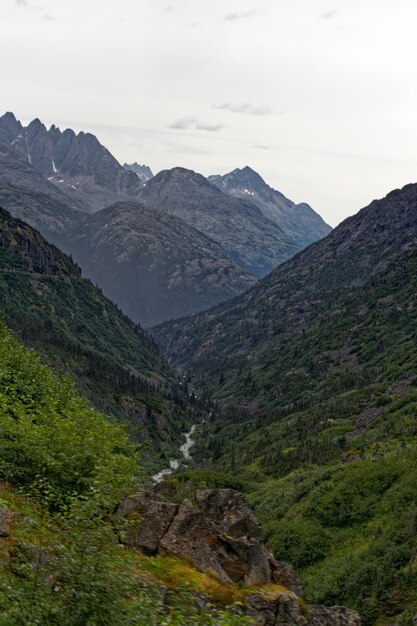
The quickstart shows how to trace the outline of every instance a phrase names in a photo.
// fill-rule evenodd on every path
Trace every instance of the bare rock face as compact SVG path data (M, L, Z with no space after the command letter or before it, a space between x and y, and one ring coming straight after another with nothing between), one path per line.
M17 514L6 507L0 506L0 538L5 538L9 536L12 528L13 522Z
M213 489L196 491L196 506L186 499L179 506L156 494L149 492L135 494L128 498L119 509L119 515L128 519L138 520L139 523L125 533L122 539L125 544L138 549L146 555L162 554L173 555L191 560L197 569L213 571L223 582L243 582L249 585L275 583L284 586L298 596L303 596L302 588L291 565L277 561L271 551L262 544L262 530L253 512L242 495L238 492L230 489Z
M118 514L122 517L129 519L137 519L141 520L140 524L128 532L122 537L125 544L138 549L146 555L151 555L156 553L161 539L167 531L172 521L178 510L178 506L157 495L147 492L142 492L131 496L123 503L119 510Z
M291 565L276 560L272 552L262 544L262 530L243 496L239 492L229 489L198 490L195 495L196 505L186 498L180 505L171 502L159 495L149 492L136 494L127 499L118 511L119 516L140 521L121 538L124 543L139 550L148 555L170 555L190 560L198 570L214 572L224 583L244 583L249 586L259 586L259 590L246 597L244 612L255 620L256 626L361 626L358 614L343 607L307 606L302 598L303 590ZM282 593L278 587L262 587L271 583L282 586Z

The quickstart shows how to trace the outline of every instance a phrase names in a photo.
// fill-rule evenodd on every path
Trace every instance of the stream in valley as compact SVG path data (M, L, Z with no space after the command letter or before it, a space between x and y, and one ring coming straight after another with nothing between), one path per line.
M169 463L170 463L169 467L162 470L156 474L151 477L154 483L160 482L166 477L170 475L180 467L181 460L174 459L170 459ZM180 451L185 459L188 460L191 458L190 450L195 442L192 438L193 433L194 434L196 426L192 425L190 432L184 433L186 440L186 442L180 447Z

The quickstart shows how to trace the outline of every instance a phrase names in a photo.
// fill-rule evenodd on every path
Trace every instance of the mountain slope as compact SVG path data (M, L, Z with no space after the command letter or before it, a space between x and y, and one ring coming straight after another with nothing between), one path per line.
M315 211L306 203L295 204L278 191L268 186L258 173L247 166L241 169L236 169L224 176L212 176L207 179L212 182L222 191L235 197L249 200L259 207L266 217L278 225L301 249L327 235L332 230Z
M12 217L6 211L0 210L0 311L5 320L29 345L37 348L49 362L72 373L82 391L95 405L119 421L127 421L135 438L151 440L156 450L160 450L179 440L185 417L183 410L184 400L176 389L172 375L153 340L139 327L135 325L125 316L86 279L81 277L80 269L64 254L46 242L39 233L23 222Z
M135 195L141 183L134 172L125 170L92 133L81 132L77 134L71 129L61 130L53 124L48 131L39 119L34 120L25 128L10 112L0 117L0 140L7 144L14 152L34 167L37 171L72 198L78 206L88 212L97 210L123 197L131 197Z
M208 308L222 300L229 299L254 284L255 279L232 261L218 244L177 218L138 203L119 203L86 218L71 241L71 249L87 275L103 288L105 294L115 302L134 320L146 326Z
M77 207L63 191L57 188L49 182L26 161L16 154L4 143L0 142L0 204L16 217L24 220L41 231L44 236L54 243L60 245L66 239L66 234L70 229L80 218L81 214Z
M165 325L154 331L175 364L193 366L195 372L207 373L213 359L219 369L224 365L234 376L244 363L246 368L261 367L279 357L279 349L302 333L305 326L315 315L336 305L336 299L354 287L363 285L373 276L384 270L401 255L417 245L417 185L408 185L401 190L392 191L384 200L377 200L354 216L346 220L324 239L313 244L281 266L232 303L226 303L202 315Z
M265 218L261 211L250 202L228 196L206 180L203 176L182 168L162 171L146 183L138 192L138 197L145 203L167 213L178 217L207 236L219 243L232 259L247 271L258 277L262 276L297 252L299 248L293 242L277 225Z
M415 519L416 502L417 404L417 185L409 185L366 208L334 230L326 239L312 245L234 301L206 313L155 329L176 361L182 364L202 389L207 387L220 401L205 427L195 453L197 466L212 470L226 470L240 481L266 530L267 539L274 551L298 566L307 592L316 602L352 604L363 615L363 625L411 624L417 609L415 594L417 534ZM183 493L187 481L210 483L210 471L177 477Z

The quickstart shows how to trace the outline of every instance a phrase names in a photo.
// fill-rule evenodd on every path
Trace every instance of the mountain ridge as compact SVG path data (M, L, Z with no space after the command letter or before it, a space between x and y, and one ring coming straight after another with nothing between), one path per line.
M16 119L13 113L9 112L0 117L0 140L8 144L10 148L24 159L48 180L65 191L84 211L93 212L109 203L113 199L122 196L130 197L135 195L141 183L136 174L126 170L98 140L92 133L80 131L77 135L70 127L62 131L53 124L49 129L36 117L26 128Z
M255 278L233 262L219 244L194 229L180 219L134 201L118 203L84 218L71 237L71 250L87 275L102 287L107 296L114 301L134 320L148 326L160 321L205 309L218 302L236 295L255 283Z
M269 219L280 226L288 236L302 248L324 237L331 231L331 227L326 224L319 214L314 211L307 203L295 203L287 198L280 192L267 185L261 176L248 165L241 169L237 168L228 174L222 175L209 176L208 180L212 182L223 192L239 198L248 199L261 209L264 215Z
M158 209L180 218L195 228L216 241L227 251L230 257L244 269L257 277L264 275L278 264L297 252L297 247L279 226L264 217L260 209L250 202L225 195L220 190L201 175L184 168L177 167L170 170L163 170L150 180L139 190L138 198Z

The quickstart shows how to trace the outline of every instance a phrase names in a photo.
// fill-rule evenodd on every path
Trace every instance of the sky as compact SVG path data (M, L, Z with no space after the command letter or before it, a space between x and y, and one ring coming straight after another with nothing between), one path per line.
M0 115L10 109L24 123L38 116L45 124L93 132L120 161L148 163L154 172L179 165L206 174L222 174L247 164L260 173L266 182L296 202L308 202L332 226L391 190L417 180L417 73L416 0L192 0L0 0L1 17L0 24Z

